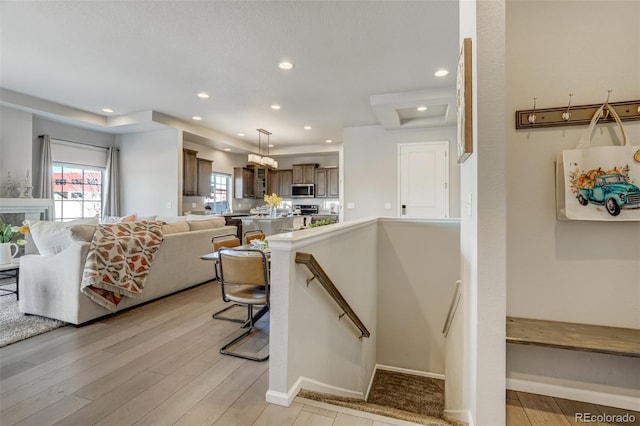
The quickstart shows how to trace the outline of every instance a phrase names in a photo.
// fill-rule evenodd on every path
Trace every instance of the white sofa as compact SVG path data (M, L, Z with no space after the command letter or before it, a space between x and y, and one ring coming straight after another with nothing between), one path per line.
M91 225L75 225L68 228L69 241L58 253L45 255L35 254L21 256L19 281L20 295L19 304L21 312L57 319L72 324L78 325L113 313L89 299L80 289L85 261L90 247ZM224 218L214 218L208 217L207 220L189 221L180 221L163 225L164 239L152 262L143 293L141 298L125 297L117 307L117 312L213 279L214 271L212 263L199 259L200 255L211 252L212 248L211 239L215 236L236 233L236 226L224 226Z

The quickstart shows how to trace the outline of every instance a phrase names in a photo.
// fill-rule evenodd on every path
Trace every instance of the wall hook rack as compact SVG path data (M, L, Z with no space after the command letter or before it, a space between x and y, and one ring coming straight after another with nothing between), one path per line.
M529 110L520 110L516 111L516 129L525 129L562 126L579 125L588 125L595 112L603 103L598 104L582 105L574 106L570 104L570 115L567 117L569 110L567 106ZM609 103L616 111L622 121L640 121L640 100L631 100L633 101L615 102ZM614 118L609 115L599 121L603 123L610 122L614 122ZM536 117L533 123L529 119L533 113Z

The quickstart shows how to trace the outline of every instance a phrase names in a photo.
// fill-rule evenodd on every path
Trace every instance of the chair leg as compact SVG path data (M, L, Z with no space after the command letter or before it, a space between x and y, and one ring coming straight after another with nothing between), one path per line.
M230 321L243 324L246 323L247 319L232 318L230 317L222 316L221 314L232 308L237 307L244 307L243 305L234 303L216 312L212 315L212 318L220 320L223 320Z
M220 349L220 354L227 355L249 360L261 362L266 361L269 357L268 353L265 357L260 357L234 352L227 349L242 340L251 335L254 331L252 314L253 310L253 305L248 305L248 316L249 326L246 331L241 334L235 338L230 342L226 344Z

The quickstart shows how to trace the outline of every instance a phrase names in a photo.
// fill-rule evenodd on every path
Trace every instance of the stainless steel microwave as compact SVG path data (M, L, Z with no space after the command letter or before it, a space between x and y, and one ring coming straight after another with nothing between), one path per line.
M291 187L291 196L294 198L310 198L315 197L315 184L293 184Z

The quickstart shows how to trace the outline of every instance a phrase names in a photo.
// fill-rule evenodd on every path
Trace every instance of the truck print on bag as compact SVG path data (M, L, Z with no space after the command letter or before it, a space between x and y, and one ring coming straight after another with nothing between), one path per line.
M631 180L629 176L630 167L628 165L623 167L615 167L608 171L603 171L601 168L589 170L587 173L577 168L569 173L571 185L571 190L581 205L586 206L590 203L600 206L604 206L607 212L613 216L618 216L622 209L635 209L640 208L640 189Z

